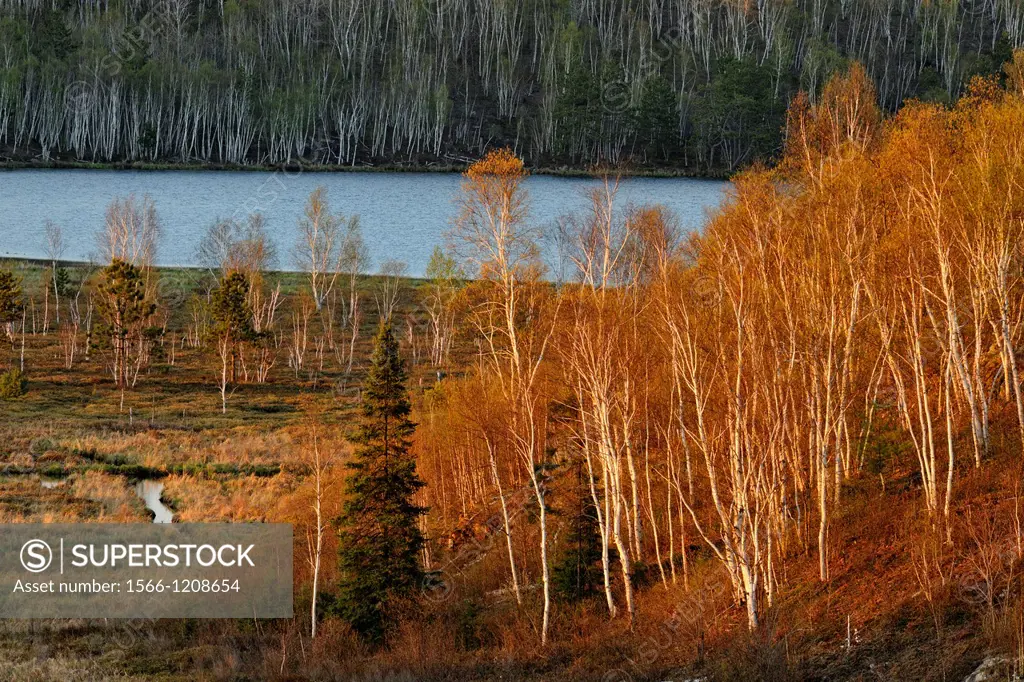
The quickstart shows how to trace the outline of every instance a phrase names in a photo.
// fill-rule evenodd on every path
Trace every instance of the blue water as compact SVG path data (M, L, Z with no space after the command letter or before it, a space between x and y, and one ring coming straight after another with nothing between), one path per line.
M292 256L297 224L309 193L319 185L327 187L333 212L359 216L363 233L376 269L384 260L397 259L408 263L410 275L422 275L434 246L444 244L444 235L457 211L454 202L462 178L456 174L418 173L357 173L174 171L21 170L0 173L0 257L45 257L44 225L48 219L61 227L69 247L64 257L69 260L88 260L96 254L94 234L102 228L107 205L117 196L148 195L154 200L163 229L157 259L160 265L195 266L195 251L207 228L219 218L242 217L253 211L263 212L268 230L277 247L279 269L294 269ZM672 211L684 229L700 229L709 210L719 205L729 183L694 179L632 179L623 182L618 198L619 205L661 204ZM533 176L527 180L531 222L551 232L559 216L587 210L587 191L597 185L594 180ZM553 263L552 246L545 259Z

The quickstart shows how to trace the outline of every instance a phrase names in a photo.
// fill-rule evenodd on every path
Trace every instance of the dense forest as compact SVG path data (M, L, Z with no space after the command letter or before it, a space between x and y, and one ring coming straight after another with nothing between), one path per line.
M1024 41L1024 6L1014 0L147 0L1 0L0 5L0 156L14 161L61 160L219 164L460 165L492 146L508 145L534 167L586 166L609 163L667 167L697 173L724 173L781 150L786 104L799 88L815 97L830 75L857 59L876 83L882 107L892 112L911 96L940 102L956 98L971 75L994 73Z

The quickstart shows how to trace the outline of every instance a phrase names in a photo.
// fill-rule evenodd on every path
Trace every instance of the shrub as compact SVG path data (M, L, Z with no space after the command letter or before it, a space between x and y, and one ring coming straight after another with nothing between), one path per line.
M0 400L12 400L23 396L27 391L27 379L24 373L18 369L12 369L0 375Z
M31 443L30 450L31 453L36 456L40 456L53 449L53 444L51 440L47 438L40 438L35 440Z

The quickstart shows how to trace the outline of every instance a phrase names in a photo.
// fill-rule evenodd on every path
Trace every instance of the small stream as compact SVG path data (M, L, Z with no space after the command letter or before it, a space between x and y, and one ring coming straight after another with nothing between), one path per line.
M135 486L135 492L144 502L146 507L154 513L153 523L172 523L173 519L173 512L161 501L161 495L165 485L161 481L148 479L139 481Z
M161 497L164 486L162 482L151 479L147 479L136 482L133 489L136 495L144 501L146 508L152 511L154 515L153 522L161 524L173 522L173 512L162 502ZM68 478L54 478L40 477L41 488L54 489L65 484Z

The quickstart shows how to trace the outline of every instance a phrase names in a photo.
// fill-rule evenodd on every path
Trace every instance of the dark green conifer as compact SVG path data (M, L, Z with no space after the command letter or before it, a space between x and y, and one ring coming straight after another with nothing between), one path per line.
M355 440L357 446L346 486L347 498L340 521L339 536L339 558L340 580L337 611L362 635L376 644L383 640L390 611L396 603L413 596L424 580L418 556L424 542L418 526L419 517L426 511L413 502L417 491L424 485L417 475L415 461L408 450L415 425L409 418L411 408L405 385L406 374L390 324L381 324L362 396L362 422Z
M601 570L597 563L601 561L601 545L597 517L597 511L588 490L584 486L584 475L581 464L577 462L577 474L576 499L572 504L571 516L569 522L569 532L561 554L553 569L553 581L556 594L567 602L577 602L591 596L597 592L602 581Z
M210 309L214 323L213 332L217 340L217 350L222 363L222 370L220 376L220 390L222 402L222 412L226 413L229 380L232 385L237 383L237 369L240 345L256 339L256 334L252 326L253 312L249 302L250 280L241 272L229 272L212 292Z
M102 271L97 290L97 310L103 323L102 328L109 336L114 354L113 367L118 387L123 393L129 382L129 358L148 321L156 311L156 305L147 295L145 273L138 266L116 258Z
M20 279L11 272L6 270L0 270L0 326L13 343L13 331L11 325L16 321L20 320L24 306L22 299L22 289Z

